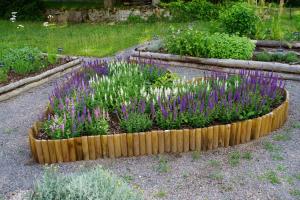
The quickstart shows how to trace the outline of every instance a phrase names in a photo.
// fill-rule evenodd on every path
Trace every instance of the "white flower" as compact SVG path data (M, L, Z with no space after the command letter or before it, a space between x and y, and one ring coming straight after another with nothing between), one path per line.
M17 29L24 28L24 26L20 24L16 27L19 28Z
M11 12L12 15L15 15L19 12Z
M12 22L15 22L17 20L15 19L17 18L14 17L10 18L11 23Z
M43 25L44 27L48 27L49 25L49 23L48 22L44 22Z
M46 18L50 19L55 18L51 15L47 15L49 16Z

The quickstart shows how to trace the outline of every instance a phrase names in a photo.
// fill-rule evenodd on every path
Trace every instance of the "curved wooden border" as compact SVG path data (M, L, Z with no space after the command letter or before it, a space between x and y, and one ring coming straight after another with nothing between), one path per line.
M268 135L273 131L283 126L288 117L289 97L288 91L286 91L286 100L271 112L260 117L253 119L246 120L223 125L217 125L203 128L176 130L169 130L159 131L155 130L141 133L127 133L112 135L106 135L84 136L75 138L54 140L41 140L35 139L40 127L41 122L35 122L33 126L29 130L29 144L34 159L41 164L46 164L84 160L94 160L98 158L112 158L138 156L149 155L153 155L172 152L173 153L178 153L190 151L203 151L215 149L219 147L227 147L245 143L258 138Z

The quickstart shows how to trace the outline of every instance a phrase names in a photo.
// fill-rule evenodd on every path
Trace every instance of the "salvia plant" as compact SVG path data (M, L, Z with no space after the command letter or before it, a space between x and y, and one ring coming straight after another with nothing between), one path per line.
M240 70L238 74L214 72L198 80L190 80L180 79L169 72L163 67L148 63L121 61L108 62L97 60L84 62L82 69L75 72L62 84L58 84L49 98L49 110L48 115L44 117L44 124L43 129L49 138L66 138L84 135L108 134L112 124L119 127L122 132L137 132L148 131L154 128L161 129L196 128L208 126L214 124L227 123L240 120L250 119L267 113L280 104L284 97L285 82L277 75L270 72Z

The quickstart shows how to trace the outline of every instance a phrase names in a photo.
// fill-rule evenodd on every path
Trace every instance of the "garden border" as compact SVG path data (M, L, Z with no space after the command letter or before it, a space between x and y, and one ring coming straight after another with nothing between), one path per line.
M69 62L46 71L42 73L32 77L25 78L15 82L9 84L2 87L0 87L0 102L6 100L30 89L38 86L42 84L55 78L57 78L65 74L69 73L73 70L79 68L82 61L82 59L78 58L74 58L76 59Z
M179 153L191 151L203 151L215 149L219 147L227 147L245 143L258 138L268 135L273 131L283 126L288 117L289 97L289 93L285 89L285 101L271 112L260 117L256 118L223 125L216 125L203 128L174 130L155 130L147 132L135 133L128 133L109 135L83 136L69 139L45 140L34 139L39 132L41 122L35 122L28 132L29 138L29 144L34 160L41 164L46 164L76 161L83 160L94 160L98 158L113 158L161 154L162 153Z
M293 65L285 64L274 62L269 62L253 61L245 60L223 59L207 58L203 58L188 56L182 56L178 55L161 53L149 52L144 52L136 50L130 55L130 60L134 61L139 60L143 62L149 62L166 65L201 69L202 70L217 71L231 73L237 73L233 70L237 69L258 70L277 72L280 76L285 79L290 80L300 81L300 65Z

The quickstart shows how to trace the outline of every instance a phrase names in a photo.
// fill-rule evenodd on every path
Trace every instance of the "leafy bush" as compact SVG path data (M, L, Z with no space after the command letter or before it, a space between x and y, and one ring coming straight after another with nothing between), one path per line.
M148 115L143 113L129 113L127 117L121 120L120 125L122 130L127 132L128 133L142 132L146 131L151 130L152 126L152 121Z
M165 5L170 11L172 17L174 21L182 21L201 20L207 20L216 19L218 16L218 8L214 5L212 3L208 2L205 0L193 0L189 2L179 1L175 1Z
M232 36L222 33L215 33L211 35L206 33L195 31L197 30L190 29L186 30L180 31L175 32L173 29L173 33L166 37L164 41L166 49L170 53L183 55L187 55L200 57L217 58L221 58L244 59L242 60L251 59L255 46L250 40L244 37Z
M41 51L36 48L24 47L25 48L14 49L10 49L6 50L3 54L3 62L5 67L8 68L16 73L21 75L25 75L30 73L35 72L46 66L48 64L43 58L41 54Z
M18 12L17 15L17 20L41 20L44 18L43 15L45 10L44 6L43 1L39 0L1 0L0 3L0 18L6 19L10 19L11 16L11 12Z
M296 62L299 61L297 54L293 53L294 52L290 52L286 54L285 57L285 61L288 63Z
M37 182L35 185L34 191L31 198L33 200L62 200L60 199L69 200L84 200L88 199L93 200L105 199L116 200L140 200L142 199L141 195L132 189L122 180L117 177L109 171L105 170L99 167L92 169L92 170L74 173L70 175L61 175L56 172L53 168L47 169L43 176L42 180Z
M258 21L259 18L256 16L255 11L249 4L245 3L237 3L228 9L222 11L220 16L220 20L225 29L227 33L232 34L236 34L242 36L246 36L250 37L254 35L256 32L256 25Z

